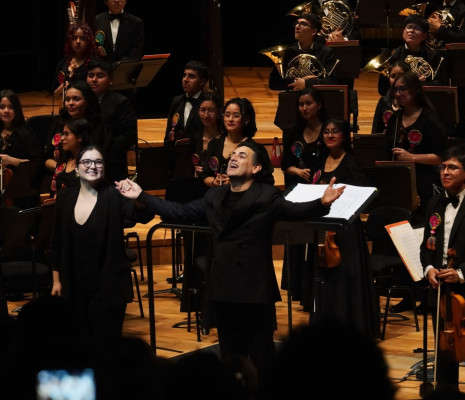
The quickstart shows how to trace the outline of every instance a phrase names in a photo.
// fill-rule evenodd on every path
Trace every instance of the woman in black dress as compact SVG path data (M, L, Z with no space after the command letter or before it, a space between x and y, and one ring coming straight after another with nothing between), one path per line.
M57 193L55 226L52 243L53 284L51 295L62 295L70 299L79 312L79 323L82 339L96 345L97 350L106 350L121 337L126 305L132 298L132 283L130 273L130 264L126 257L124 238L124 219L147 223L153 218L153 213L149 213L143 209L138 209L135 202L123 198L113 186L104 181L105 165L101 151L93 145L83 149L77 159L76 173L79 173L80 185L62 189Z
M312 87L301 92L296 105L299 110L299 116L296 125L283 133L283 156L281 165L284 175L286 191L289 191L299 183L312 183L310 174L317 162L322 146L320 134L322 125L327 118L327 114L322 96L318 89ZM310 307L309 290L309 285L312 261L312 247L307 244L289 245L285 250L282 273L281 288L288 289L289 273L291 282L290 292L293 300L299 300L306 310ZM292 266L291 271L288 270L288 264Z
M416 182L419 199L419 204L413 215L415 225L423 223L425 210L429 200L434 194L434 185L440 185L439 173L436 167L441 161L440 155L445 148L447 137L445 128L425 95L421 82L415 72L409 71L398 76L391 87L392 95L399 105L399 110L394 113L388 122L386 130L386 160L408 161L415 163Z
M373 287L373 280L367 245L360 220L355 220L346 230L336 232L335 241L340 249L341 261L339 266L332 268L318 266L314 268L314 274L313 278L314 286L313 298L315 307L310 318L316 321L321 320L334 320L353 326L368 336L375 337L377 332L376 325L377 321ZM363 186L367 184L366 178L351 147L350 131L348 122L330 117L322 127L323 154L318 165L312 172L312 179L315 184L328 184L333 177L341 184Z
M67 187L75 186L79 184L79 177L76 173L76 160L81 148L87 147L92 141L92 133L90 124L84 119L69 119L64 127L59 148L60 153L57 157L57 165L52 179L51 190L51 196L54 197L57 190Z
M87 80L87 67L92 58L97 57L95 39L94 35L90 26L84 23L71 24L68 29L66 36L66 41L64 49L64 58L58 63L52 84L51 91L56 99L64 97L64 93L69 83L78 80Z
M388 90L388 93L380 98L376 107L373 120L372 129L372 133L384 133L389 119L395 111L399 109L397 102ZM390 86L392 86L396 78L401 74L407 71L410 71L411 69L410 65L403 61L399 60L391 64L389 71L389 78Z
M257 130L255 116L255 111L250 101L245 98L233 98L226 102L222 112L224 129L224 133L220 138L211 140L208 146L206 156L206 167L200 176L208 187L212 187L231 183L226 173L226 168L231 154L238 145L243 142L248 140L252 140Z

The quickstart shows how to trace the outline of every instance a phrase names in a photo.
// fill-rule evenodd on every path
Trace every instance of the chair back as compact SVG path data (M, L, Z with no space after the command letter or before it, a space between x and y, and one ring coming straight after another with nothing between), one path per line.
M167 181L167 173L168 163L166 147L148 147L140 150L139 155L139 163L137 173L137 181L143 190L157 190L166 189Z
M26 119L26 124L36 135L39 141L41 146L42 152L45 150L46 144L51 128L55 116L51 115L40 115L32 116Z
M411 211L405 208L392 206L381 206L373 209L368 215L365 227L366 239L372 242L372 254L393 255L397 256L398 253L385 227L387 225L398 222L408 220L411 224L412 220L412 215Z
M35 207L29 209L19 210L12 219L9 225L5 230L5 237L0 252L0 262L8 260L8 261L27 258L32 256L34 249L33 244L33 240L36 236L38 231L40 220L40 207Z

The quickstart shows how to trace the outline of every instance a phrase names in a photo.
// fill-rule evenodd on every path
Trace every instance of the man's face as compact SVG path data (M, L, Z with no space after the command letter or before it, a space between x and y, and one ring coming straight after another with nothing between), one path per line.
M124 8L126 4L126 0L104 0L104 1L107 6L109 10L112 14L119 14Z
M418 25L412 23L408 23L405 27L403 31L403 38L408 48L413 49L417 49L426 39L427 33L422 31Z
M294 27L295 25L294 31L295 39L298 41L306 41L313 40L314 36L317 34L317 30L313 28L308 20L301 18L298 19L298 20L294 22Z
M254 165L254 154L253 150L248 147L244 146L239 146L232 152L230 160L228 164L227 173L228 177L239 177L247 179L245 180L252 178L253 174L258 173L262 168L260 164Z
M87 82L98 97L102 96L105 93L110 89L111 84L111 80L107 72L99 68L95 68L88 71Z
M449 193L454 195L457 194L465 188L465 171L462 164L456 158L452 158L442 162L440 166L440 176L442 185Z
M200 78L199 74L195 70L189 69L185 69L182 80L182 84L184 92L190 96L192 96L199 91L205 86L206 82L204 79Z

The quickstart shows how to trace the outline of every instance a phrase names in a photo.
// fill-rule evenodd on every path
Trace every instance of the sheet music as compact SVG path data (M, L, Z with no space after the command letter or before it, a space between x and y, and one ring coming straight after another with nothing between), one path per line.
M354 214L377 189L374 187L366 187L350 185L347 185L341 197L332 204L329 214L324 217L327 218L340 218L349 220ZM309 201L321 198L328 185L303 184L299 183L286 197L287 200L294 202L302 202ZM336 188L344 185L344 183L334 184L335 189Z
M401 221L401 222L385 226L392 240L411 276L414 281L419 281L424 277L423 268L420 259L420 247L423 235L421 228L413 229L408 221Z

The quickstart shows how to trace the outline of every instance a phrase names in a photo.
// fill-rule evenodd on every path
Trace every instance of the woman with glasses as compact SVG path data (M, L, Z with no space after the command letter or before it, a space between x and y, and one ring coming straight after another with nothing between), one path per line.
M132 298L132 284L130 272L130 264L126 256L124 237L124 219L147 223L153 218L153 214L138 208L136 203L120 196L116 189L105 181L106 166L102 152L96 147L91 145L82 149L76 160L75 172L79 177L79 185L62 189L57 193L55 226L52 243L53 284L51 294L68 297L76 308L79 317L80 337L92 350L106 352L121 338L126 305Z
M439 175L436 167L440 162L440 155L445 148L447 138L445 128L436 114L425 94L420 80L414 72L408 71L398 76L391 87L391 96L397 103L399 107L389 120L386 129L386 142L387 160L396 161L409 161L415 163L416 185L419 201L418 207L413 214L415 224L423 223L425 209L429 200L433 194L433 185L440 185Z
M347 229L336 232L320 232L325 240L333 240L340 250L340 264L332 269L325 266L314 266L313 270L312 283L318 283L314 287L312 302L314 309L309 318L314 321L332 319L354 327L370 337L376 337L378 331L373 288L373 281L367 245L360 220L356 219ZM341 184L360 186L367 186L367 180L352 149L349 122L335 118L330 118L323 124L320 139L323 143L322 152L318 165L311 172L313 184L328 184L333 177Z
M245 98L233 98L226 102L222 113L223 125L222 129L223 133L221 137L216 139L212 139L208 145L206 156L206 167L202 173L201 178L207 186L212 187L231 183L226 173L226 168L231 155L241 142L252 140L257 130L255 116L255 111L250 101Z
M381 97L380 98L376 107L373 120L372 127L372 133L384 133L386 128L387 123L389 119L392 115L395 110L398 110L399 107L396 100L392 97L389 91L386 95ZM389 76L389 83L391 87L397 77L401 74L407 71L411 70L411 66L403 61L399 60L390 65L388 76Z

